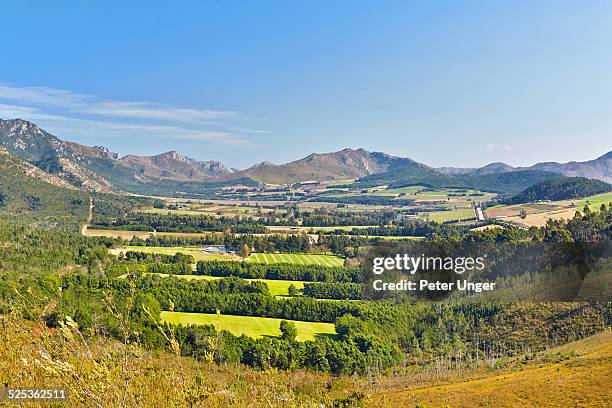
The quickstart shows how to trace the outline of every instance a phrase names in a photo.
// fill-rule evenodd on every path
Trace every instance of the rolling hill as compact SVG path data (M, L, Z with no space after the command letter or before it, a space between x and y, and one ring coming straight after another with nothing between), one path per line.
M83 146L75 143L64 141L50 134L31 122L17 119L13 120L0 120L0 145L13 155L27 161L37 167L64 180L73 185L88 191L112 191L112 184L101 172L97 171L96 166L91 166L92 162L112 162L111 153L103 148Z
M393 156L386 153L347 148L336 152L311 154L301 159L283 164L261 163L244 170L233 170L217 161L199 161L172 151L152 156L129 155L121 157L105 148L98 146L90 147L63 140L47 132L31 122L19 119L0 120L0 147L4 147L9 153L24 160L43 171L82 190L100 192L122 191L150 195L172 195L196 194L203 196L211 196L223 186L239 184L253 186L260 182L282 184L309 181L339 181L349 179L359 179L358 185L369 186L386 184L396 186L415 184L430 185L436 187L469 187L506 194L515 194L534 184L560 175L588 177L608 182L612 181L612 152L587 162L554 163L539 163L531 167L515 168L503 163L493 163L477 169L445 168L436 169L408 158Z
M133 169L141 176L151 178L188 181L204 181L216 177L233 173L234 172L221 163L216 161L200 161L183 156L174 151L170 151L154 156L142 156L128 155L119 159L118 162L124 166Z
M89 202L87 195L56 175L47 173L27 162L12 155L5 148L0 148L0 211L23 214L36 213L40 215L74 216L84 220L86 216Z
M474 175L497 174L507 172L517 171L536 170L556 173L570 177L584 177L592 179L596 179L610 183L612 180L612 151L611 151L595 159L583 162L578 162L574 161L566 163L548 162L537 163L528 167L513 167L507 164L498 162L489 164L485 166L475 169L447 168L440 168L441 171L448 174L465 174Z
M218 186L220 181L215 178L223 174L231 174L230 170L220 163L212 161L202 162L184 157L175 152L171 152L149 157L131 155L121 158L104 147L97 146L91 147L72 142L62 140L30 122L19 119L0 120L0 147L4 147L9 153L26 161L40 169L82 190L100 192L123 191L145 194L172 195L180 191L202 193Z
M547 162L543 163L538 163L530 167L530 169L549 171L556 172L567 176L574 177L578 176L601 180L607 182L612 182L612 151L611 151L593 160L582 162L578 162L574 161L566 163Z
M530 186L520 193L509 198L508 202L511 204L517 204L543 200L549 200L554 201L570 199L575 199L612 191L612 185L599 180L594 180L581 177L560 177L543 181Z
M299 182L311 180L328 181L358 178L370 175L400 170L405 174L420 175L426 176L438 173L434 169L408 158L402 158L379 152L370 152L364 149L353 149L347 148L340 151L320 154L315 152L302 159L280 165L264 162L243 171L236 173L236 175L249 177L257 181L273 183L281 183Z
M506 195L509 194L515 194L536 183L549 179L559 177L557 173L534 170L516 171L500 173L489 173L481 175L461 174L446 174L436 173L429 175L414 175L405 173L400 170L386 172L364 177L356 184L364 187L368 187L380 185L388 185L394 188L403 187L413 185L419 185L436 188L472 188L484 191L488 191Z

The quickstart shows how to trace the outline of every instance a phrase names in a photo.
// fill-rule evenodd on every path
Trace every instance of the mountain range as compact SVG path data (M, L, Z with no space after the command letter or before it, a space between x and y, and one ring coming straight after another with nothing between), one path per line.
M313 153L299 160L277 165L269 162L264 162L243 170L234 170L217 161L201 161L184 156L174 151L152 156L127 155L122 157L101 146L90 147L63 140L47 132L31 122L19 119L0 120L0 146L9 154L17 157L49 175L49 180L74 186L85 191L121 191L156 194L171 194L179 191L194 193L210 187L231 184L255 184L261 182L279 184L309 181L340 181L348 179L361 179L379 183L397 180L409 180L413 181L433 179L449 182L470 178L487 181L493 175L502 175L506 173L529 172L530 177L553 173L568 176L580 176L612 183L612 151L596 159L584 162L557 163L553 162L538 163L529 167L515 167L502 163L494 163L478 168L434 168L407 158L393 156L386 153L347 148L337 152L327 153Z
M122 165L136 171L139 176L147 178L153 178L186 181L200 181L224 175L228 175L234 172L221 163L216 161L200 161L183 156L174 151L170 151L154 156L142 156L128 155L119 159L118 162Z
M257 181L276 183L301 182L314 180L319 181L333 181L359 178L370 175L394 171L401 169L412 174L429 175L436 170L408 158L401 158L378 152L370 152L363 149L353 149L347 148L337 152L319 154L313 153L302 159L278 166L268 162L261 163L236 174L251 178Z

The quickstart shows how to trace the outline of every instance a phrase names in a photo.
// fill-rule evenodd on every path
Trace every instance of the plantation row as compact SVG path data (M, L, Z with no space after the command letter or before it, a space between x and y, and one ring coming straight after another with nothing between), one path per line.
M220 276L226 277L233 276L255 279L280 279L285 280L308 281L314 282L318 281L329 282L353 282L357 283L361 281L361 276L360 269L355 267L333 267L317 265L302 265L278 263L276 264L262 264L250 262L216 261L201 261L197 263L195 274L203 275Z

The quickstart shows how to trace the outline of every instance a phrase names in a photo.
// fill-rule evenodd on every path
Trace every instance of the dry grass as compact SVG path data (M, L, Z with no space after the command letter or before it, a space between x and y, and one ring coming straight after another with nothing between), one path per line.
M518 216L514 216L505 218L502 220L523 224L530 226L540 227L545 225L548 219L557 220L565 219L568 220L573 218L576 212L576 208L569 208L571 209L566 209L550 211L539 213L528 214L524 220Z
M609 330L586 339L556 348L542 354L532 362L524 365L518 360L508 369L484 369L450 373L438 376L407 378L401 383L396 380L394 384L383 383L372 391L376 393L368 402L374 406L414 407L418 404L427 407L442 407L446 406L461 407L523 407L527 406L550 407L595 407L612 406L612 389L609 385L612 368L612 331ZM396 388L404 388L403 392Z
M612 406L612 390L609 386L609 378L612 371L612 331L608 330L592 337L525 358L521 355L505 364L487 361L472 367L453 366L439 370L435 364L400 367L386 374L363 377L332 376L303 370L285 371L274 370L260 371L237 365L221 365L179 356L180 349L171 332L166 334L173 353L143 350L134 339L139 335L130 331L126 316L116 310L111 299L107 299L104 303L110 314L116 318L123 341L110 340L88 333L82 333L72 320L68 319L57 329L48 329L39 317L54 307L52 303L42 308L29 301L31 294L18 295L14 312L0 316L0 383L10 387L61 387L69 389L69 407L306 407L361 406L334 404L341 398L351 395L363 395L366 406L456 406L466 407L479 406L513 407L517 406L584 407ZM45 406L40 403L26 403L12 406ZM126 303L133 305L133 290Z
M243 366L217 364L197 361L189 357L180 357L164 352L150 352L129 341L121 342L83 336L72 321L57 330L46 329L42 324L24 320L14 315L0 316L0 382L4 385L14 387L62 387L68 389L69 401L61 406L82 407L287 407L331 406L335 398L348 395L358 380L350 378L334 378L329 375L304 371L287 372L275 370L259 371ZM51 406L39 403L6 404L17 407L30 406L34 407Z

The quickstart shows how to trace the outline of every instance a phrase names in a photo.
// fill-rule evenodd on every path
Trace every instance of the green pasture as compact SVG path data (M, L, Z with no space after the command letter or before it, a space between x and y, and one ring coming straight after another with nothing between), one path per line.
M261 317L211 314L161 311L161 316L162 320L171 324L194 325L213 325L220 330L226 330L237 336L244 335L254 338L269 336L280 336L280 323L282 319ZM316 336L325 335L331 335L335 334L335 329L334 324L329 323L309 322L289 320L295 324L298 332L297 341L314 340Z
M572 201L579 210L582 210L583 207L588 204L589 208L592 210L599 210L602 204L608 205L612 200L612 192L607 192L609 193L604 193L587 197L577 200Z
M253 253L245 260L252 262L268 264L281 263L288 263L304 265L340 266L344 266L344 259L338 256L331 255L309 254L281 253Z
M344 266L344 258L335 255L313 254L279 253L253 253L244 260L252 262L268 264L281 263L287 263L303 265ZM173 255L179 252L188 255L193 255L196 261L203 260L203 261L212 260L240 261L244 259L235 255L225 254L212 254L204 253L201 248L191 247L168 247L146 246L124 246L125 251L136 251L157 254L162 254Z
M461 209L459 210L441 211L425 213L421 213L421 217L426 218L428 214L428 219L431 221L442 223L442 222L454 220L463 220L472 218L476 217L474 209Z
M298 289L303 289L305 281L278 280L264 279L244 279L247 281L260 281L266 283L272 296L287 296L288 292L289 286L293 285ZM206 275L173 275L174 277L187 280L212 280L223 279L223 277L210 276ZM168 274L155 273L150 275L155 275L163 277L168 277Z

